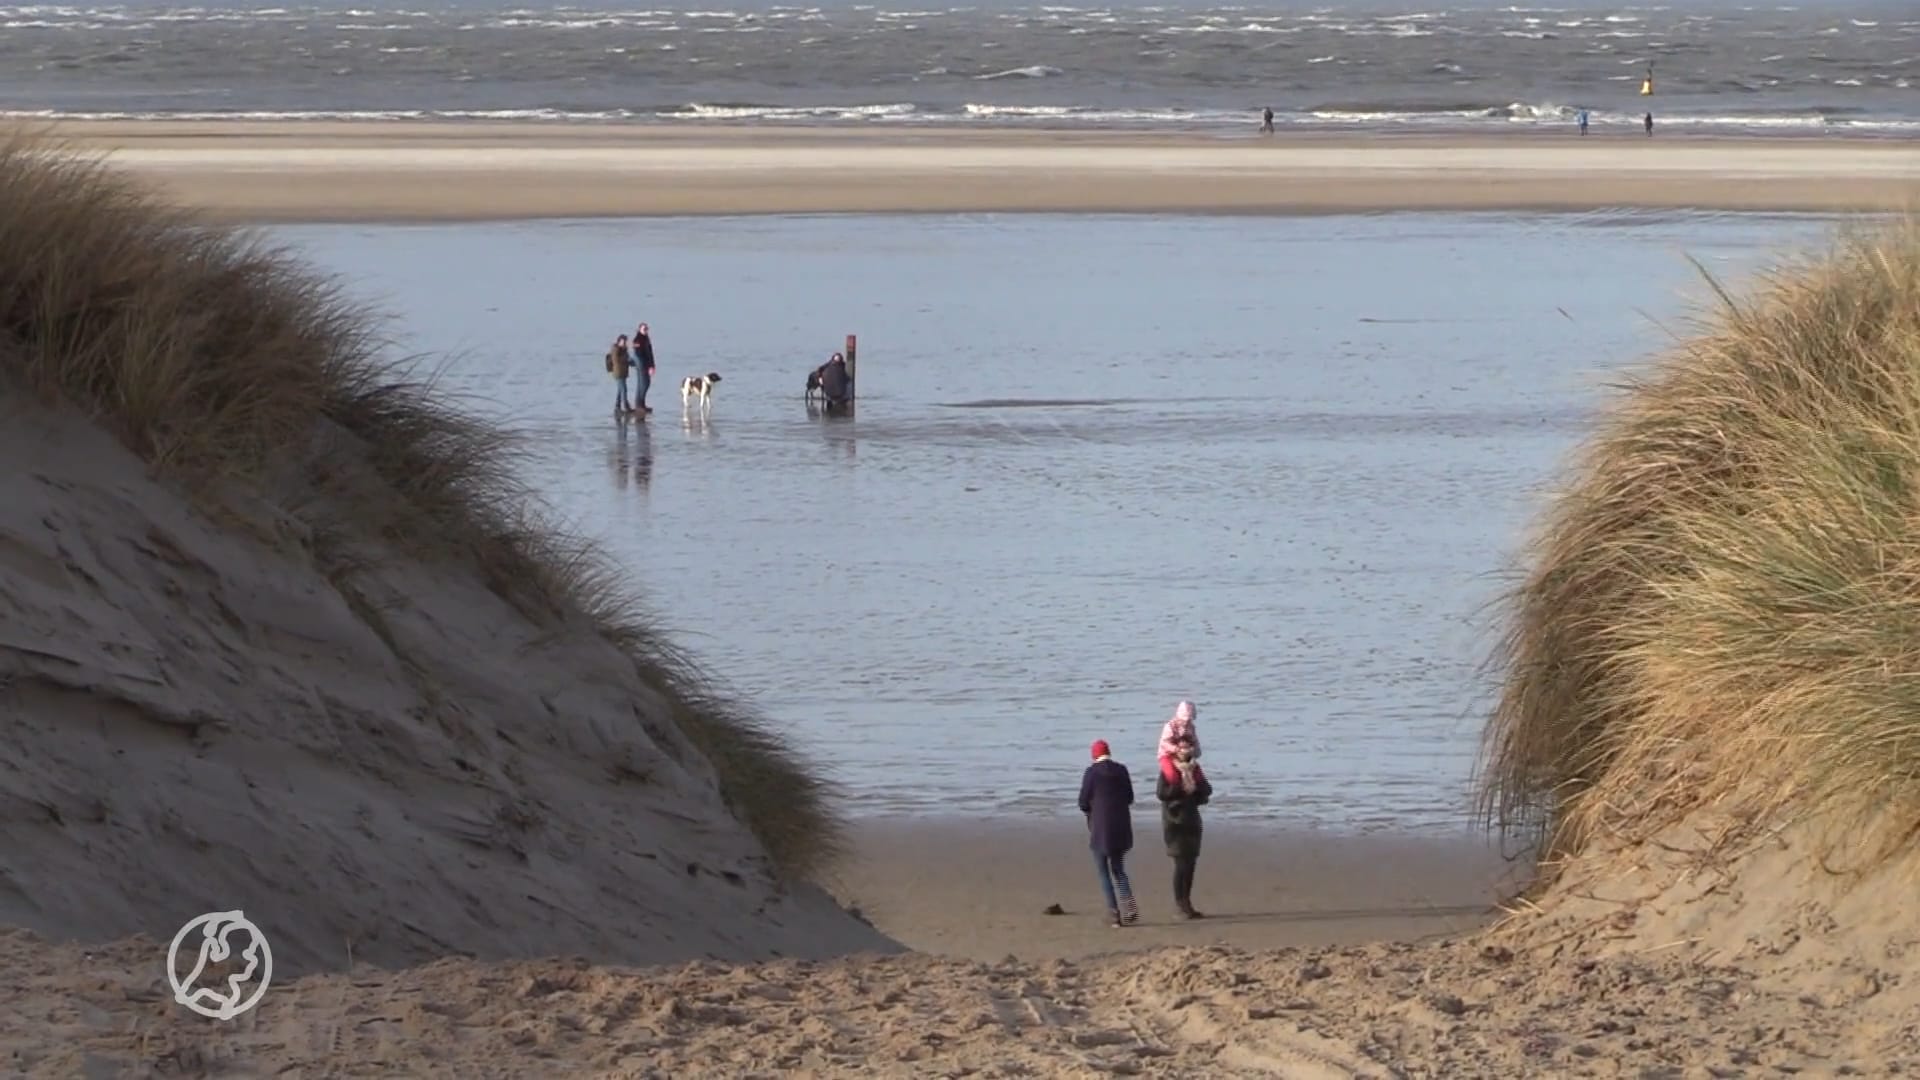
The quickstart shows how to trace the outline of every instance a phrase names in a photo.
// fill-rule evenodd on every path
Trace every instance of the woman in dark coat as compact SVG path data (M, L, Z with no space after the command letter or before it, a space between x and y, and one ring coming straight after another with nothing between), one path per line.
M1134 797L1130 776L1125 766L1113 760L1106 740L1096 740L1091 747L1093 762L1085 771L1077 806L1086 817L1090 847L1106 904L1109 924L1116 927L1134 924L1140 919L1125 868L1125 857L1133 845L1131 810Z
M1172 777L1164 770L1157 776L1156 795L1160 802L1164 843L1175 865L1173 889L1177 908L1186 919L1197 919L1204 916L1191 905L1191 894L1197 860L1202 844L1203 827L1200 807L1209 802L1212 792L1211 785L1193 758L1191 741L1183 741L1176 747Z

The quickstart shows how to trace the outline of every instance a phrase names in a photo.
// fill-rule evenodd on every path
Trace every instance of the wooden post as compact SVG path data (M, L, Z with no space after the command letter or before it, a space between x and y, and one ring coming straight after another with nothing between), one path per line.
M849 379L848 397L850 402L857 397L856 340L856 335L848 334L845 340L844 357Z

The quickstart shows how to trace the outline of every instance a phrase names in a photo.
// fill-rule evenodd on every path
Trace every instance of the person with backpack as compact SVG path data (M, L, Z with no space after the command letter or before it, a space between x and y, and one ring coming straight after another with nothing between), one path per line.
M618 336L605 357L606 370L616 382L616 399L614 413L617 418L630 414L634 411L630 404L628 394L628 382L632 365L627 336L623 334Z

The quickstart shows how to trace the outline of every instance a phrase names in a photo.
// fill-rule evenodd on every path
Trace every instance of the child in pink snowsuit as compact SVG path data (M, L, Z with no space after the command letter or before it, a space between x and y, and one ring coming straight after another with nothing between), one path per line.
M1195 783L1202 775L1199 769L1200 745L1195 724L1197 710L1191 701L1181 700L1172 716L1163 727L1158 746L1158 754L1161 773L1171 782L1179 782L1183 779L1174 756L1178 746L1184 742L1191 747L1193 766L1189 773Z

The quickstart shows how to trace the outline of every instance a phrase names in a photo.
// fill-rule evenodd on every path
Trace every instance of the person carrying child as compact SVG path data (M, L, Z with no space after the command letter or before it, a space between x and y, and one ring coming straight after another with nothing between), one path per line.
M1177 780L1163 774L1156 779L1156 795L1161 805L1163 839L1168 855L1174 862L1173 891L1176 908L1186 920L1205 917L1191 903L1198 856L1201 850L1203 835L1201 807L1211 802L1213 787L1191 760L1194 743L1191 735L1183 735L1178 738L1173 759Z

